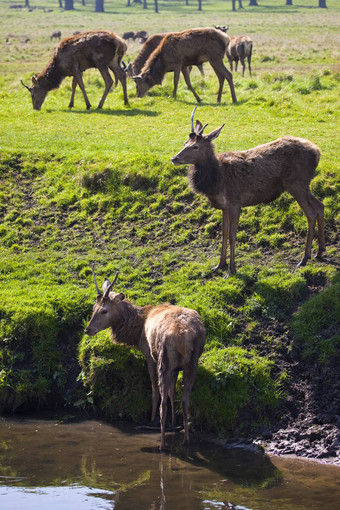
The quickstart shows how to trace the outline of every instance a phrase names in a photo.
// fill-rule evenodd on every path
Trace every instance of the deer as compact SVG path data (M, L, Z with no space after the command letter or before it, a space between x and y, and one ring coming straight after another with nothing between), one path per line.
M251 75L251 62L253 43L249 36L245 35L246 36L230 37L230 42L226 52L227 57L230 65L231 71L233 71L233 60L235 63L235 71L237 71L238 61L240 61L242 66L242 76L244 76L245 70L245 58L248 62L248 67L250 77Z
M134 61L129 63L125 68L128 77L132 77L138 75L141 71L145 63L153 51L156 49L167 34L168 33L159 33L151 36L145 41L140 52L134 60ZM201 63L197 66L203 77L204 73L203 70L203 66Z
M298 203L307 218L308 229L304 255L297 267L304 266L311 257L311 251L316 223L318 224L318 250L315 258L321 259L325 248L324 219L324 204L310 192L309 186L319 162L321 150L311 141L301 138L286 136L245 151L215 152L212 141L218 137L225 124L208 134L203 133L208 124L203 125L198 119L194 125L195 106L191 116L191 131L183 149L170 160L175 165L189 164L189 181L193 191L205 195L214 208L222 210L222 245L219 262L215 269L226 268L226 255L228 238L230 246L229 266L225 278L236 273L235 258L235 243L240 214L243 207L272 202L285 191L289 192Z
M214 69L219 81L219 88L217 98L217 102L221 102L224 80L228 80L233 102L236 103L237 101L231 72L227 70L224 65L223 60L229 41L229 36L221 31L214 28L198 28L186 30L181 32L171 32L165 36L159 45L151 54L145 63L140 74L132 77L136 81L137 97L143 97L152 86L162 83L164 77L167 72L174 72L174 82L173 97L176 97L177 90L180 73L182 71L187 87L193 94L197 102L201 102L201 99L194 89L190 80L188 66L198 65L208 61Z
M165 426L167 411L167 399L169 395L171 406L172 422L173 426L175 422L175 409L174 402L176 383L179 371L183 370L183 391L182 404L184 435L183 444L187 444L189 440L188 422L189 400L197 369L198 361L204 349L206 334L202 321L197 311L191 309L169 304L137 306L126 299L125 294L113 292L113 288L116 283L119 272L117 272L112 282L105 277L101 292L97 284L93 263L92 273L97 295L97 300L94 306L92 316L84 331L87 335L92 336L105 329L110 328L113 342L139 349L146 358L152 389L152 409L151 422L155 420L160 398L160 450L166 449L165 435Z
M26 86L21 79L22 85L30 91L34 110L40 110L48 92L59 87L65 76L72 76L72 91L69 108L73 108L76 87L79 86L83 94L87 109L92 108L84 87L82 75L85 70L91 68L98 68L105 82L105 90L97 108L101 109L113 83L109 70L110 69L121 83L123 88L125 105L128 105L128 101L126 85L126 76L121 67L121 60L127 49L126 43L113 32L101 30L84 32L62 39L53 54L50 61L42 72L32 77L32 86Z
M54 38L60 40L61 38L61 32L62 31L59 30L55 31L51 34L50 38L51 42Z

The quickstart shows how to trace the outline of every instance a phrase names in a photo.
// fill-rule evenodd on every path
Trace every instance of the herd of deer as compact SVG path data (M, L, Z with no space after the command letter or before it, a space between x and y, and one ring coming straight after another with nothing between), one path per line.
M324 205L312 193L309 187L320 158L320 149L309 140L287 136L245 151L215 152L212 141L218 137L224 125L204 135L205 126L198 119L194 125L195 106L191 116L191 131L183 149L170 160L175 165L190 165L188 177L193 190L206 196L214 208L222 209L222 246L218 268L225 268L228 239L230 255L227 276L236 272L235 259L235 243L241 208L273 201L287 190L297 201L307 218L308 229L304 255L298 266L304 266L311 257L312 244L317 222L318 246L317 258L321 258L325 248L324 221ZM220 103L224 80L228 81L233 101L237 102L231 75L222 62L226 53L230 63L241 61L244 73L244 60L248 57L249 73L252 44L249 37L231 38L220 28L200 28L165 34L156 34L147 40L137 58L129 66L122 68L122 59L127 49L125 41L113 33L106 31L90 31L74 35L61 41L44 71L33 77L31 87L25 86L31 93L34 109L40 109L48 91L58 87L65 76L73 76L72 93L69 106L73 107L76 85L81 88L88 109L90 104L86 94L82 78L83 71L91 67L97 67L105 80L105 90L97 108L102 107L113 82L109 72L110 68L124 89L124 101L127 105L126 76L132 76L136 83L137 94L140 98L153 86L161 83L166 72L174 72L174 97L176 93L180 72L198 102L199 97L191 85L189 74L189 66L198 66L207 61L211 64L219 80L218 102ZM168 395L170 399L173 425L175 420L174 396L178 372L183 369L183 392L182 403L184 434L184 443L188 442L188 421L189 397L195 377L198 361L205 344L205 330L197 311L168 304L139 307L128 301L123 294L113 292L118 273L112 283L106 277L101 292L97 284L94 269L92 265L93 280L97 291L97 302L85 333L91 336L104 329L111 328L114 341L139 348L146 358L152 387L152 422L155 418L160 398L161 449L165 449L165 425Z

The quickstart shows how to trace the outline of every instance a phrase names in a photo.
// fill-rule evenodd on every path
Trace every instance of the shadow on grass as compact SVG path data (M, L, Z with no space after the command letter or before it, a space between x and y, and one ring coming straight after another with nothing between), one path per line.
M96 114L113 116L132 117L137 116L141 116L154 117L160 115L160 113L153 110L146 110L137 108L115 109L116 110L110 109L101 109L93 108L89 110L83 109L76 110L74 109L67 109L61 110L65 113L80 114L88 114L86 115Z

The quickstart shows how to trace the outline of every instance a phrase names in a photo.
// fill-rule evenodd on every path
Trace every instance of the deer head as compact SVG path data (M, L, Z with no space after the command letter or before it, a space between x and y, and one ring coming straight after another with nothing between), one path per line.
M30 92L34 109L39 110L40 110L43 103L46 97L48 90L40 85L36 73L32 78L32 86L30 87L24 84L22 80L21 79L21 84Z
M94 269L94 263L91 268L94 282L97 292L97 301L93 308L93 313L89 322L84 331L87 335L92 336L101 331L110 327L114 328L119 321L120 315L120 302L125 299L125 295L122 293L113 293L112 289L117 280L119 272L117 272L114 279L111 284L110 279L105 278L102 288L102 293L97 284Z
M147 73L143 75L133 75L132 78L135 82L136 86L136 94L138 98L142 98L155 83L151 76L150 77Z
M218 137L224 125L216 129L209 134L203 135L204 130L208 124L203 125L199 120L196 120L196 124L194 128L194 116L197 105L193 111L191 117L191 131L189 135L189 139L185 142L184 147L178 154L171 158L172 163L175 165L188 164L196 164L203 160L205 154L209 154L213 150L211 142Z

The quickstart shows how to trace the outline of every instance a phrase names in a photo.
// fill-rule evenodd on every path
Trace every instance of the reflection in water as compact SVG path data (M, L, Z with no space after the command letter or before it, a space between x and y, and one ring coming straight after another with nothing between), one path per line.
M144 510L198 509L259 510L301 510L321 508L338 510L340 494L340 468L296 460L273 458L238 449L228 450L194 439L190 447L182 448L180 434L168 435L169 453L160 453L157 447L159 434L140 433L128 428L121 429L93 421L70 423L27 419L23 420L10 420L0 419L0 494L1 510L17 510L24 505L27 510L81 509L130 510L136 508Z

